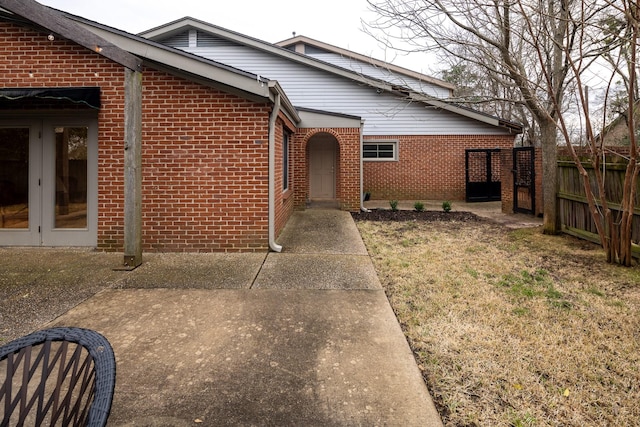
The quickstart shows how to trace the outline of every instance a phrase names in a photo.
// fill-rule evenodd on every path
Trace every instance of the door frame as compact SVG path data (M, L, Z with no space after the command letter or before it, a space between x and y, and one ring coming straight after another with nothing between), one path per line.
M29 227L25 229L0 229L0 246L97 246L98 206L98 122L97 113L79 111L72 113L50 113L28 112L11 115L0 115L0 127L9 128L29 128L29 193L28 197L29 207ZM87 155L87 226L83 228L55 229L55 168L55 127L88 127Z

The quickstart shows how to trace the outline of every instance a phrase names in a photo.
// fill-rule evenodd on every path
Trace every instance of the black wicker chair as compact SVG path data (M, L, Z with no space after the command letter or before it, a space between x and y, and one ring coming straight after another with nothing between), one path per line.
M28 425L95 426L105 426L110 412L115 384L115 359L111 345L104 337L95 331L78 328L51 328L30 334L0 347L0 426Z

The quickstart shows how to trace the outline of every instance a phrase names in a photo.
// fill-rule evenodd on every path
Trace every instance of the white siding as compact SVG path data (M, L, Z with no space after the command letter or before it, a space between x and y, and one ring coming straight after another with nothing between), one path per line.
M364 135L441 135L504 134L505 130L491 126L448 112L429 107L424 104L401 99L389 93L378 94L376 89L361 83L252 48L244 46L221 43L217 44L210 41L210 47L181 48L188 52L262 76L279 82L294 106L322 110L365 118Z
M391 70L350 58L334 53L317 53L313 52L306 55L351 71L395 84L408 87L415 91L439 98L447 98L449 95L449 89L409 76L402 75Z

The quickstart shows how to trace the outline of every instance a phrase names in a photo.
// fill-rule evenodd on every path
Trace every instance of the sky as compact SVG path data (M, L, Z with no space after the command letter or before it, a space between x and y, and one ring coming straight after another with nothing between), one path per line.
M135 34L187 16L194 18L268 42L274 43L290 38L293 33L311 38L436 77L432 70L436 68L425 55L416 54L405 54L385 48L370 35L364 32L362 21L370 22L377 16L368 10L366 0L183 0L37 0L42 4Z

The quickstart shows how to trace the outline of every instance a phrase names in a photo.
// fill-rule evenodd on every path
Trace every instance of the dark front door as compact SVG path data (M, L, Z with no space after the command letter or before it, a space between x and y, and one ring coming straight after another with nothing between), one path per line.
M497 201L501 200L500 158L500 149L467 149L465 153L466 177L466 202L478 202Z
M535 214L535 164L534 147L519 147L513 149L514 196L514 212L531 214Z

